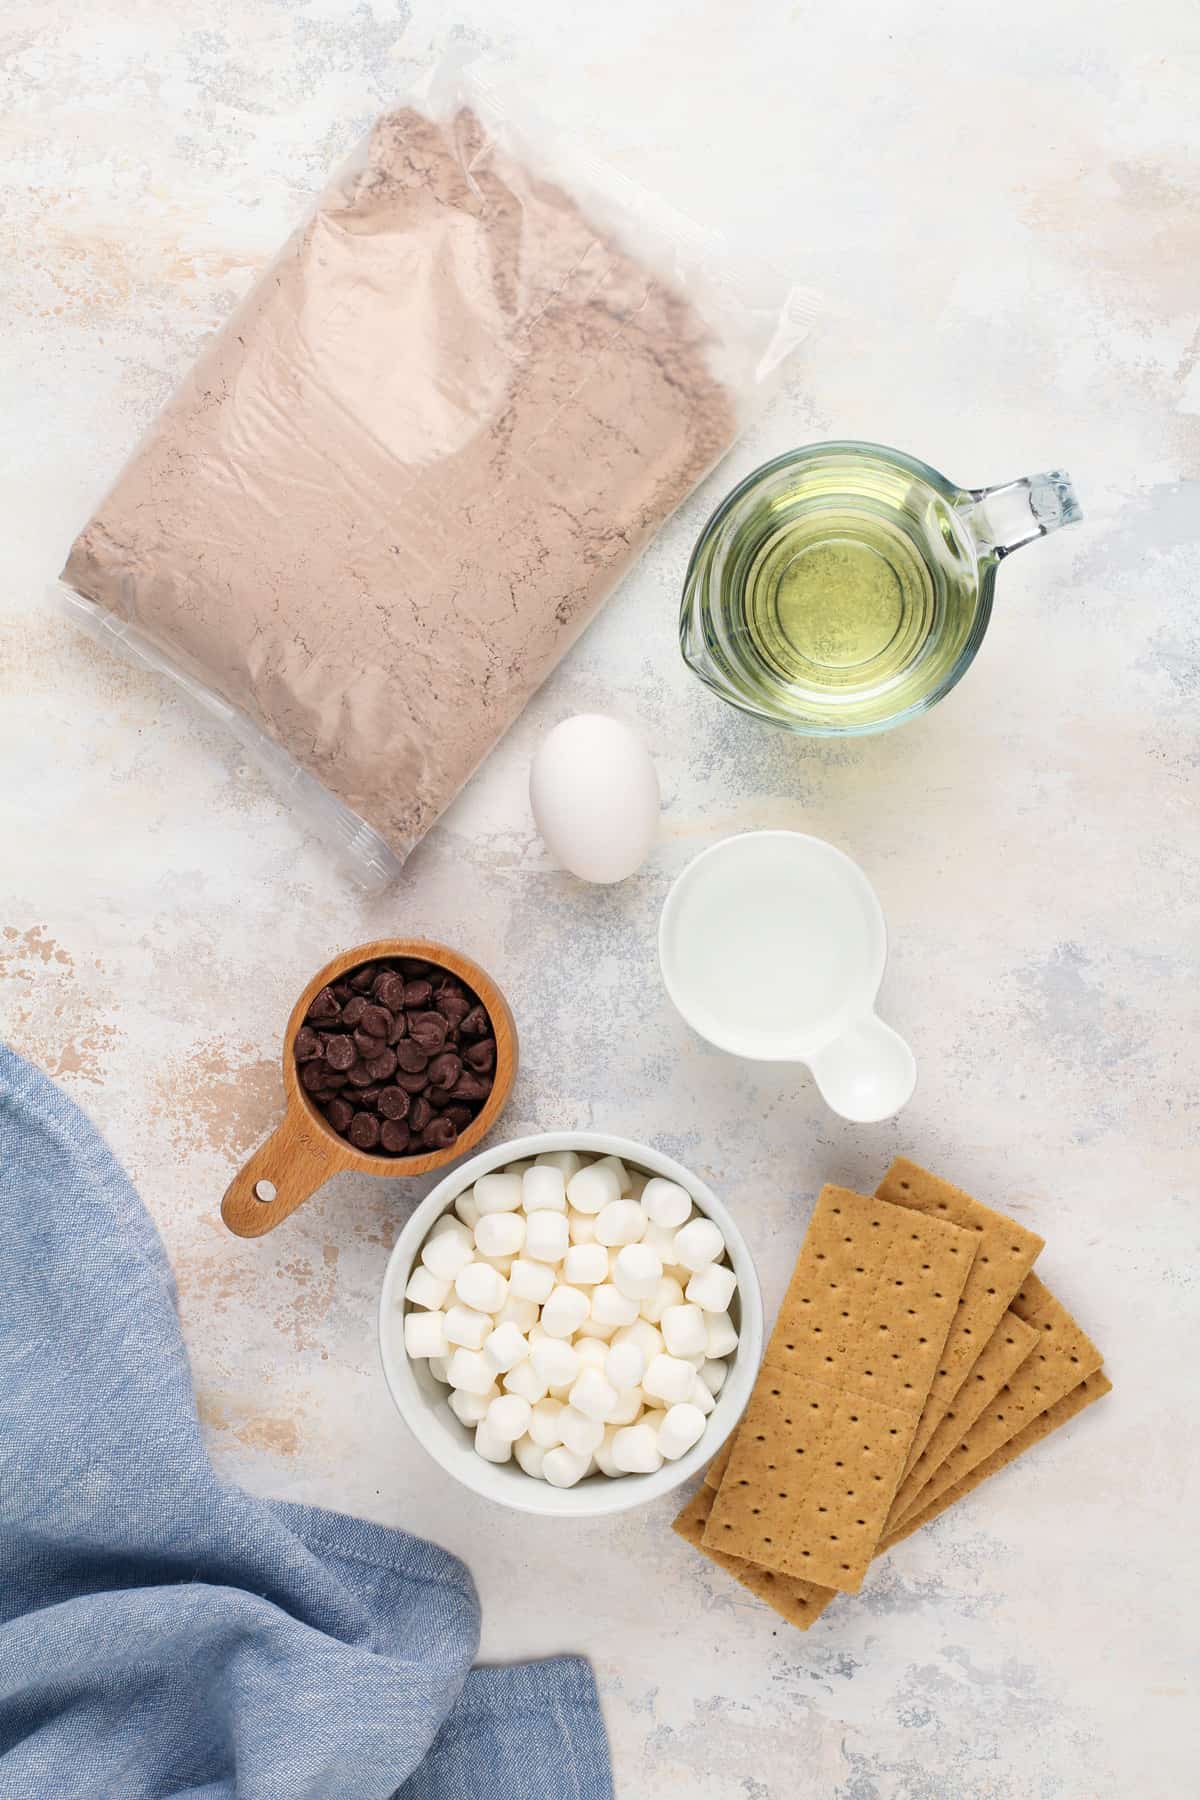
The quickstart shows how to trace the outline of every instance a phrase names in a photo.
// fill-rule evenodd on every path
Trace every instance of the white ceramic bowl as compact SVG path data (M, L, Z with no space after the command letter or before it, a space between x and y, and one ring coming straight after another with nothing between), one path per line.
M617 1513L648 1503L673 1490L706 1465L731 1432L747 1404L761 1356L763 1328L761 1292L752 1259L738 1227L716 1195L690 1171L654 1148L598 1132L562 1132L525 1137L484 1151L450 1173L415 1210L396 1242L384 1277L379 1314L380 1349L385 1377L397 1409L419 1443L445 1471L478 1495L513 1509L543 1516L588 1518ZM515 1462L496 1466L475 1454L471 1433L456 1420L447 1403L448 1389L435 1379L424 1360L408 1358L403 1342L404 1291L432 1225L478 1177L512 1162L563 1149L591 1155L617 1155L629 1166L673 1180L688 1189L698 1210L713 1219L722 1231L738 1285L730 1310L741 1340L729 1361L729 1371L702 1438L688 1453L651 1474L631 1474L610 1478L598 1473L566 1490L526 1475Z

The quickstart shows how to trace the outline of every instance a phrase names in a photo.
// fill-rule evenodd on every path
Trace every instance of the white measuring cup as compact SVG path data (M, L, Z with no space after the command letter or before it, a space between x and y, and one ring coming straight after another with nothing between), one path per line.
M886 927L878 898L860 867L830 843L805 834L780 830L748 833L721 841L696 857L674 882L660 915L659 959L668 995L689 1026L717 1047L750 1060L801 1062L809 1068L826 1103L847 1120L863 1123L889 1118L907 1103L916 1085L916 1063L910 1047L874 1011L886 960Z

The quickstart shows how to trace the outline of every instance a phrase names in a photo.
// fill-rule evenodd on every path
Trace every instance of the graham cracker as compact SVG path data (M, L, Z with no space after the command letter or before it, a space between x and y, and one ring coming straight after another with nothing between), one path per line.
M818 1201L755 1386L702 1534L705 1547L823 1586L856 1593L878 1544L977 1248L978 1234L947 1221L827 1185Z
M715 1490L703 1483L674 1521L672 1528L682 1537L769 1605L782 1617L801 1630L807 1630L836 1596L835 1590L776 1572L709 1548L703 1541L703 1534L715 1497Z
M909 1512L892 1523L902 1526L916 1509L923 1513L944 1493L961 1483L964 1478L1101 1367L1102 1355L1062 1304L1032 1272L1013 1301L1012 1311L1039 1334L1039 1342L1001 1389L995 1401L962 1436L909 1505Z
M880 1549L888 1549L942 1514L988 1479L1112 1390L1112 1384L1102 1368L1089 1374L1066 1395L1033 1420L998 1449L975 1466L968 1475L941 1493L937 1499L912 1514L884 1542Z
M911 1510L920 1492L953 1449L996 1398L1039 1341L1038 1332L1010 1309L984 1348L960 1388L953 1403L927 1441L926 1447L910 1468L895 1497L888 1522L889 1530Z
M904 1206L979 1234L977 1253L966 1282L910 1450L904 1478L910 1473L948 1412L981 1351L994 1334L1044 1244L1043 1238L907 1159L897 1157L876 1190L878 1197L892 1204Z

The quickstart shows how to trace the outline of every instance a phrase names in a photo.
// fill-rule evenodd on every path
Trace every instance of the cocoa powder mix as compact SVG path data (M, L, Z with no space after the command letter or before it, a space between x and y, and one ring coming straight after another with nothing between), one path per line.
M589 620L643 544L731 442L738 427L731 395L710 370L706 330L693 307L592 225L565 191L533 175L495 142L469 110L442 125L406 108L381 120L370 137L365 165L337 183L188 376L70 552L63 579L81 595L135 628L161 656L239 709L404 856L441 812Z

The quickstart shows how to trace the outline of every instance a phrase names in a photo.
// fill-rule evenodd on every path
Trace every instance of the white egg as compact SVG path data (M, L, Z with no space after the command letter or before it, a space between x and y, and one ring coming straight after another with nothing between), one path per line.
M639 736L620 720L597 714L582 714L564 721L548 733L535 753L530 776L530 797L534 819L548 850L558 863L584 881L607 884L626 879L642 865L654 844L659 820L660 794L654 763Z

